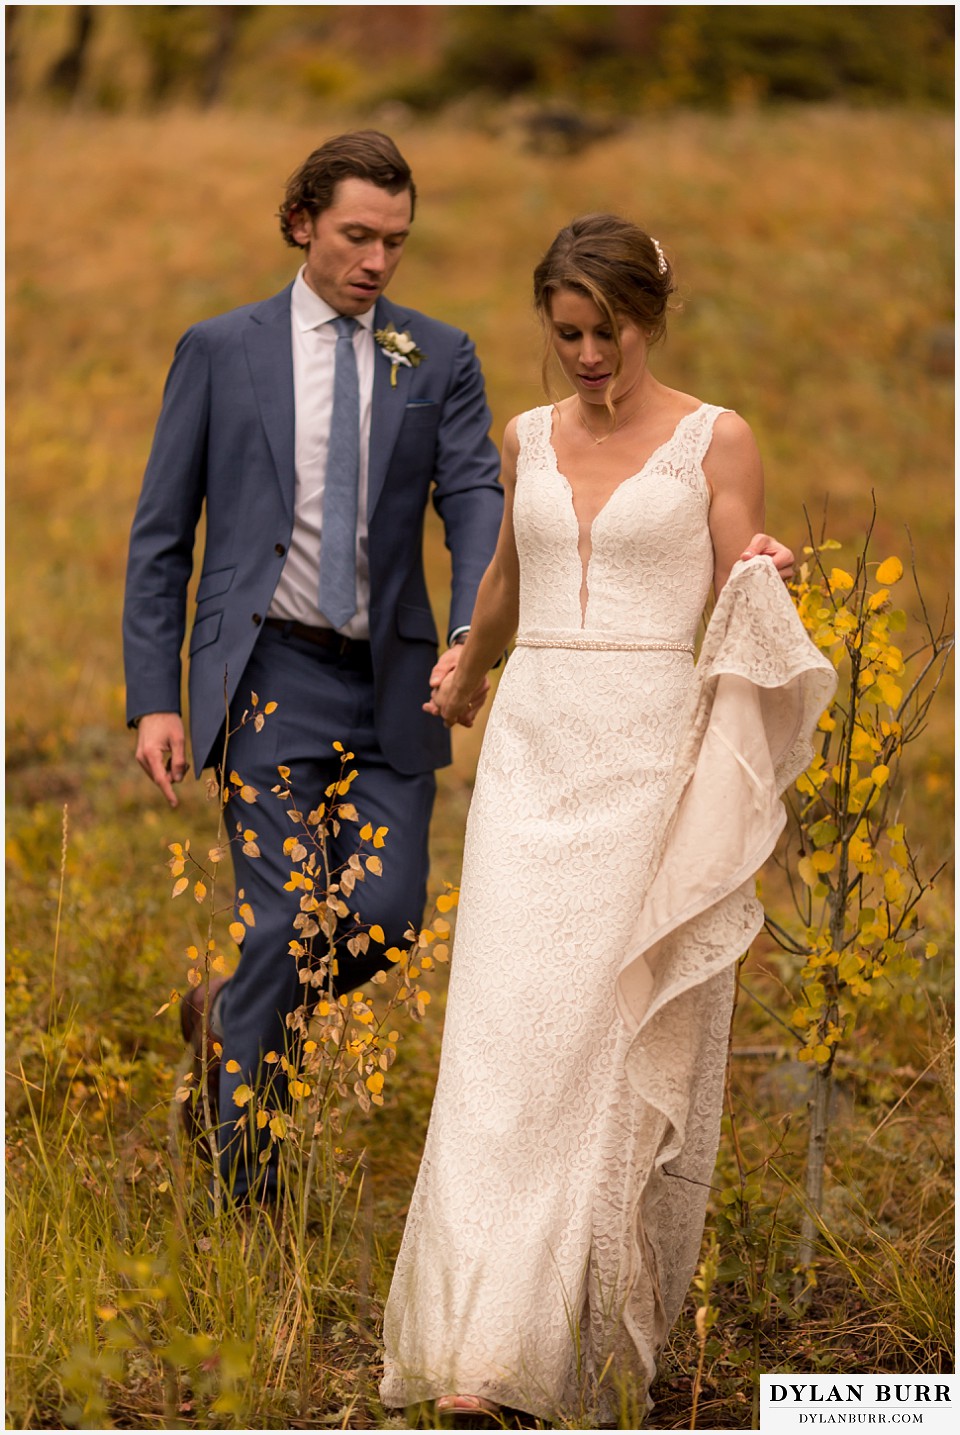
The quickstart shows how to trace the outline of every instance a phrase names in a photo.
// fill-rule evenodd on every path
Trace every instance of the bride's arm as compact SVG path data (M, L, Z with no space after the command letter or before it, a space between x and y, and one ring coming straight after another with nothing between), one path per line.
M503 441L501 479L504 490L504 513L495 553L481 581L469 631L456 666L435 690L431 701L423 705L425 711L442 716L447 726L452 726L478 707L477 697L484 688L486 674L502 655L517 629L519 606L519 564L513 526L513 508L518 450L516 419L511 419L506 428Z
M764 521L764 484L762 463L756 442L748 424L736 413L723 413L716 421L712 441L703 462L703 468L711 497L709 524L714 554L714 592L719 594L735 562L744 555L749 542L754 551L769 551L761 545L753 544L751 539L765 537L761 532ZM776 548L788 553L778 544Z

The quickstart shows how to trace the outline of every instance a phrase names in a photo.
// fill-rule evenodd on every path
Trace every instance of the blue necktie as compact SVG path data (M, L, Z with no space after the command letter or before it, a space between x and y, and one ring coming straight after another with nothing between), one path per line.
M323 503L319 590L319 607L324 617L336 628L344 627L356 612L356 538L358 503L360 440L360 412L358 375L353 340L357 320L341 316L332 322L337 333L333 403Z

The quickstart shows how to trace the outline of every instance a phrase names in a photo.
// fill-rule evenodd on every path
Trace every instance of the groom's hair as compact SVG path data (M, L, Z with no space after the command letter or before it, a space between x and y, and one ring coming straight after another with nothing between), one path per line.
M410 168L389 136L375 130L361 130L332 137L312 153L289 178L278 216L283 237L289 246L303 248L290 232L297 215L306 212L312 219L333 204L337 183L348 178L361 178L393 194L409 191L412 219L416 198L416 190Z

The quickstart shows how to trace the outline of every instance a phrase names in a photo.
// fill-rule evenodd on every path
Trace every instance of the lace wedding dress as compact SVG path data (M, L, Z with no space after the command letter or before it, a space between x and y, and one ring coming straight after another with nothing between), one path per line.
M719 408L702 404L610 499L592 524L590 561L583 574L571 487L558 468L551 440L552 408L521 415L515 510L520 569L520 631L488 722L468 825L442 1057L426 1146L385 1315L384 1403L398 1406L456 1391L474 1394L542 1416L595 1420L618 1370L629 1369L645 1399L661 1343L675 1320L695 1269L718 1140L735 964L763 921L751 881L785 820L778 793L809 761L809 735L833 688L834 669L810 644L770 560L737 565L717 605L695 668L692 647L714 572L703 463Z

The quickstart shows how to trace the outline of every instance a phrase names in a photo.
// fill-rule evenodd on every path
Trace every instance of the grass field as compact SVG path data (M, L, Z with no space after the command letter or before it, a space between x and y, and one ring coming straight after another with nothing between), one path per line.
M278 290L296 267L272 220L287 172L341 119L324 113L313 126L278 118L180 111L123 119L19 109L8 130L8 417L7 1420L12 1427L206 1425L379 1428L377 1320L422 1144L438 1050L442 999L404 1042L384 1108L352 1128L351 1142L367 1151L367 1177L334 1220L327 1205L305 1210L300 1241L255 1241L205 1214L200 1176L167 1139L167 1109L181 1052L175 1011L151 1017L182 977L199 919L169 899L168 842L212 840L216 821L197 784L185 784L179 812L163 809L132 760L133 740L124 729L119 623L127 535L173 343L191 321ZM479 344L498 436L510 415L539 401L539 337L529 301L529 273L558 226L578 211L616 208L648 226L676 264L684 302L658 361L660 378L742 412L757 432L768 470L768 527L799 550L805 539L803 504L844 544L855 544L877 499L876 556L907 552L908 525L929 607L942 609L952 588L952 381L948 366L952 260L951 129L946 116L809 109L650 118L576 157L531 155L512 136L424 123L396 134L417 175L422 203L394 296L465 327ZM745 969L729 1080L733 1127L721 1151L720 1188L757 1166L752 1200L712 1213L723 1259L698 1415L700 1428L750 1428L757 1370L930 1371L946 1368L952 1348L950 890L945 882L927 899L926 922L943 955L926 967L916 1014L874 1013L844 1051L824 1213L831 1235L814 1296L801 1317L792 1306L791 1240L804 1141L804 1092L781 1024L790 970L760 945ZM906 775L903 805L930 868L951 855L951 695L944 689ZM457 882L463 826L481 734L461 734L453 766L443 773L433 836L434 883ZM698 1349L690 1306L667 1348L652 1427L687 1427ZM443 620L443 544L434 525L427 535L436 606ZM128 1342L117 1340L114 1310L127 1310Z

